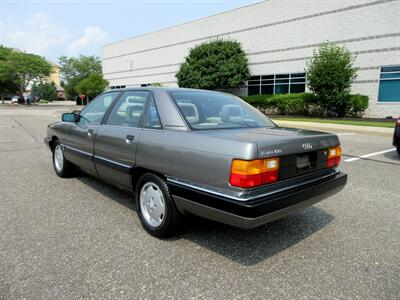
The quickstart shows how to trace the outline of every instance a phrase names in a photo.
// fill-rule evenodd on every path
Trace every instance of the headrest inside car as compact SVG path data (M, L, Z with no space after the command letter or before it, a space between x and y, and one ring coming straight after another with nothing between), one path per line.
M243 122L243 113L242 109L239 105L231 104L227 104L222 107L221 112L221 118L222 122L229 123L239 123Z
M135 122L139 120L144 108L143 105L137 104L139 105L129 105L126 109L126 121L131 122Z
M199 115L197 107L194 104L190 103L180 103L178 104L183 114L189 123L193 124L199 122Z

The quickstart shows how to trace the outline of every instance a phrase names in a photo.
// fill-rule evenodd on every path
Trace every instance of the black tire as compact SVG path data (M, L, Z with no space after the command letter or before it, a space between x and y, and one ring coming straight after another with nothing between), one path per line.
M139 218L144 229L150 234L156 237L160 238L164 238L172 235L180 222L181 216L177 209L175 204L170 194L168 186L165 180L156 175L152 173L147 173L141 176L137 184L135 196L136 208ZM156 226L152 226L147 220L141 208L141 201L140 201L142 189L147 183L153 184L157 187L162 194L164 202L165 214L164 214L160 225Z
M53 145L52 154L52 161L54 170L57 175L62 178L66 178L72 176L73 172L73 168L72 164L65 159L61 146L59 142L60 141L55 141ZM63 158L63 163L61 168L56 165L55 153L57 147L60 147L62 156Z
M397 152L400 156L400 146L398 147L397 148Z

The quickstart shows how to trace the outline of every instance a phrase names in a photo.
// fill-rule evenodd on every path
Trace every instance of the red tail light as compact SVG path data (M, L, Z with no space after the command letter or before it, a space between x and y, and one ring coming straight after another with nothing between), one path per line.
M250 161L235 159L232 162L230 178L230 184L237 187L248 188L258 186L265 184L274 182L278 180L279 158L268 158L270 159L258 160L250 160Z
M333 147L328 149L328 153L327 166L330 167L334 167L339 165L341 158L342 151L340 146L336 146L338 147Z

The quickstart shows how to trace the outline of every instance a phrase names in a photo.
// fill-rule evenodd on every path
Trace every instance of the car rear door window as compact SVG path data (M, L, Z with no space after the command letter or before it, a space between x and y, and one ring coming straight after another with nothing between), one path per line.
M111 112L106 123L108 125L120 126L129 127L140 127L144 117L145 105L150 92L145 91L128 91L123 94L114 107Z

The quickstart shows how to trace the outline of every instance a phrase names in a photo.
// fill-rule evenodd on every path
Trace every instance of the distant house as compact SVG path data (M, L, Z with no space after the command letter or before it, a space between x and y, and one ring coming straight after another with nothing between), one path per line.
M42 81L32 80L28 85L26 89L23 94L24 97L30 95L31 93L32 88L35 83L38 84L41 82L44 83L54 83L56 88L58 98L66 100L64 88L61 85L61 79L60 72L61 66L54 62L50 60L46 60L52 67L52 69L50 75L46 77ZM25 52L17 48L10 48L15 52ZM6 98L10 98L14 95L10 94L12 95L6 95Z
M65 93L64 89L61 85L60 72L61 66L57 64L50 60L46 61L52 66L52 70L50 75L45 78L43 82L50 83L54 83L56 88L57 93L57 97L65 99ZM26 94L30 94L31 92L32 86L33 86L35 82L30 82L26 90Z
M65 92L63 88L61 85L60 72L61 66L55 63L50 60L47 60L48 63L51 64L52 68L52 70L51 74L47 77L45 79L46 82L49 83L54 83L56 87L58 97L60 98L64 98L65 100Z
M64 98L65 100L65 92L63 88L61 86L60 72L61 66L57 64L50 60L46 60L52 67L52 71L50 75L44 79L44 82L49 83L54 83L56 87L57 94L59 98ZM32 87L35 82L30 82L25 92L26 94L30 94ZM12 48L13 51L18 52L23 52L23 51L17 48Z

